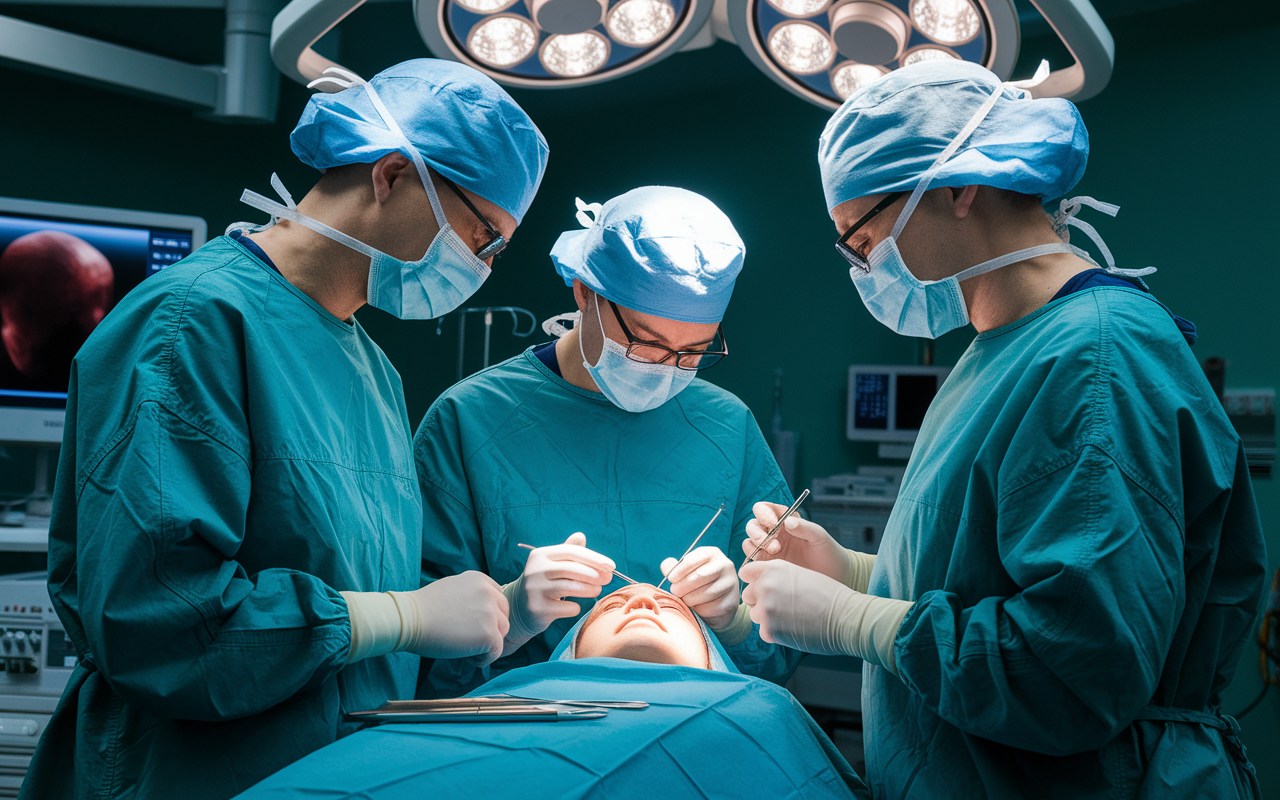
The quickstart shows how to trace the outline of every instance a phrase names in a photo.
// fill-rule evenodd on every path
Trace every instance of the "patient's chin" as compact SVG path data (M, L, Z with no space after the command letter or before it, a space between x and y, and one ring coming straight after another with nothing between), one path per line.
M697 648L676 646L670 636L658 630L651 630L638 626L633 629L629 626L626 630L613 638L596 652L591 653L591 656L613 657L649 663L708 668L706 652L702 647ZM584 653L579 653L580 657L589 657Z

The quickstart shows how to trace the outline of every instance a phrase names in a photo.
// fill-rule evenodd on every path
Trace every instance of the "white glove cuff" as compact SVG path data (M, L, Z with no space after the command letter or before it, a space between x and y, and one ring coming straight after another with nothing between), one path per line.
M396 607L400 621L400 628L394 651L418 650L422 643L422 633L425 628L426 621L422 617L421 608L409 592L386 592Z
M750 609L745 603L740 603L732 620L725 626L719 629L711 628L712 631L723 646L729 648L742 643L751 633L753 624L750 617Z
M848 565L846 573L848 580L845 584L858 593L867 593L871 574L876 559L875 555L852 550L846 548L844 552Z
M401 615L394 600L388 593L370 592L344 592L340 592L347 604L351 627L351 642L346 663L350 664L364 659L384 655L396 650L401 637L402 628Z
M893 649L894 642L903 620L914 605L911 601L898 600L857 593L848 599L839 622L839 648L845 653L859 657L871 664L884 667L897 675Z
M530 619L526 611L526 600L523 589L523 575L517 580L502 586L501 591L508 600L509 608L509 630L506 641L512 650L522 645L539 633L536 622Z

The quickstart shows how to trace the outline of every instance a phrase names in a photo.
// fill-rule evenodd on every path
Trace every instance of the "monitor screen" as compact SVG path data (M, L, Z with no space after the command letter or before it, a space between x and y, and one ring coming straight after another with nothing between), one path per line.
M855 426L861 430L887 430L889 421L889 402L890 374L861 372L856 374L854 404Z
M194 217L67 204L0 198L0 442L59 442L72 359L93 330L129 291L146 279L190 254L205 242L205 221Z
M192 252L194 231L94 223L0 212L0 373L0 406L65 407L71 359L98 323L126 293L145 279Z
M950 371L950 367L907 365L854 365L849 368L849 390L846 429L848 439L889 443L910 443L915 441L931 404Z
M899 374L897 381L897 387L895 407L896 415L896 429L918 431L931 402L937 391L939 380L937 374Z

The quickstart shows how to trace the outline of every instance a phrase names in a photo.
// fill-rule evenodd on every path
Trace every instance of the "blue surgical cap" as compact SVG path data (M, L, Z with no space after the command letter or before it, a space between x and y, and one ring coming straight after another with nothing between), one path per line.
M828 211L850 199L911 189L1001 83L997 76L977 64L950 59L926 61L896 70L853 93L829 120L820 138L818 157ZM1083 176L1088 154L1088 133L1074 104L1061 98L1028 99L1023 90L1006 85L990 113L938 172L929 188L985 185L1051 200L1066 194Z
M413 59L387 69L369 81L401 129L431 169L509 212L519 224L532 202L545 171L549 150L546 140L530 118L496 82L470 67L449 60ZM362 85L331 94L317 93L311 97L291 137L292 150L305 163L320 170L355 163L371 163L392 152L406 153L400 140L389 132Z
M575 277L603 297L627 308L667 319L697 323L721 322L744 259L745 246L728 218L712 202L698 194L679 188L655 186L636 188L603 204L590 228L562 233L550 252L555 268L569 286Z

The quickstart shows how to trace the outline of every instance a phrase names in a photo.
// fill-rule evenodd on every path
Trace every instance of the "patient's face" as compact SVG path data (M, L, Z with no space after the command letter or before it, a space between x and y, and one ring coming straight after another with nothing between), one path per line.
M599 600L579 633L576 645L576 658L612 657L646 662L709 668L709 656L706 642L692 610L680 599L649 584L633 584L618 590Z

